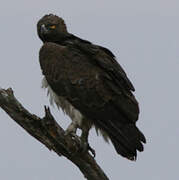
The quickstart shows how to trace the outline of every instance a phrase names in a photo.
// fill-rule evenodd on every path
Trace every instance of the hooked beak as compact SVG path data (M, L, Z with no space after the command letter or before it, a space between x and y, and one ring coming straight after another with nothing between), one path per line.
M47 34L48 32L48 30L44 24L42 24L40 28L41 35L42 34Z

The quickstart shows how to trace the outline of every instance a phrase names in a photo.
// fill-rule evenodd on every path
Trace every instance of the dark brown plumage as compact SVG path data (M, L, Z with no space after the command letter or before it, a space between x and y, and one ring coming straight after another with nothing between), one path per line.
M69 33L63 20L63 19L51 14L43 17L38 23L37 28L39 37L44 43L40 51L39 59L43 74L50 88L56 95L57 101L60 100L60 105L72 119L73 122L68 130L71 132L76 132L76 128L81 128L86 141L87 139L89 129L94 125L97 129L101 130L104 137L111 140L117 152L123 156L131 160L136 159L137 151L143 151L143 145L146 141L144 136L136 126L136 121L138 120L139 110L138 103L133 94L134 88L123 69L122 68L115 59L115 57L112 52L105 48L91 43L89 41L83 40ZM75 116L76 110L80 112L80 116L81 120L80 124L76 122ZM74 112L70 111L66 106L62 105L65 101L69 105L74 108Z

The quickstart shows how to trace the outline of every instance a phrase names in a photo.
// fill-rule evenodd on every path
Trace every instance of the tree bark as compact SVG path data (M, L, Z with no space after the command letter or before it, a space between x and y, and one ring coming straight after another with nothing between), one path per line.
M49 150L53 150L55 152L60 156L64 156L77 166L83 174L86 179L91 180L109 180L109 179L100 167L96 162L93 156L87 151L82 153L79 149L80 141L79 137L69 136L65 135L65 131L58 125L51 113L49 108L45 106L45 117L41 118L27 111L15 97L11 88L5 90L0 88L0 107L17 123L23 128L32 136L46 146Z

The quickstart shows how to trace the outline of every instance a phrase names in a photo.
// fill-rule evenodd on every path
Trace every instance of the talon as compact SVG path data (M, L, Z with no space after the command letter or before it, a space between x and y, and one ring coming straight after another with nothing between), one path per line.
M71 143L68 143L68 141L67 142L69 150L69 153L73 156L75 156L78 151L79 151L79 147L81 146L81 141L79 137L73 132L70 132L66 131L64 135L68 138L72 139L72 141L69 141Z
M90 147L92 146L89 145L89 143L82 141L81 140L81 144L79 150L80 151L83 153L88 152L88 151L91 152L92 155L95 159L96 154L94 149Z
M73 132L65 131L64 135L66 136L70 136L74 137L78 136Z
M88 143L89 142L84 142L80 137L75 134L76 133L66 131L65 134L65 136L70 136L71 138L74 142L75 143L79 146L76 147L78 147L75 151L73 148L73 152L71 152L72 155L76 155L76 153L80 153L78 152L84 153L89 151L92 155L94 159L96 155L96 154L94 149L92 148L91 147Z
M89 150L92 154L94 159L96 157L96 153L94 149L92 148L91 147L88 143L88 152Z

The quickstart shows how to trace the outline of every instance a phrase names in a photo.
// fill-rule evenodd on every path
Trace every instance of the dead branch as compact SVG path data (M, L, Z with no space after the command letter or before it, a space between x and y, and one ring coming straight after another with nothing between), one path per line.
M86 179L91 180L109 180L103 171L96 162L93 156L87 152L82 153L79 150L79 139L76 137L66 136L64 131L57 123L51 113L49 108L45 106L45 117L41 118L35 115L28 112L20 103L15 97L12 90L10 88L6 90L0 88L0 107L16 122L23 128L32 136L46 146L49 150L53 150L55 152L60 156L64 156L77 166L83 174Z

